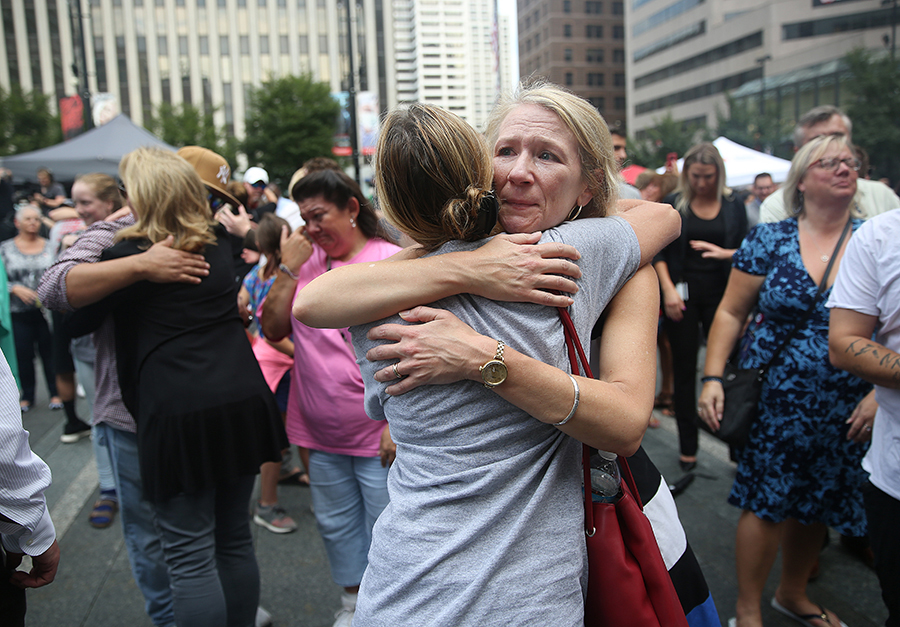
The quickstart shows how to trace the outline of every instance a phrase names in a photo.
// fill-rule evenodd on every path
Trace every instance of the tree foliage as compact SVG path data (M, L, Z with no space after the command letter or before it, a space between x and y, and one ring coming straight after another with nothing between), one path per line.
M791 136L793 126L790 121L781 119L776 109L775 103L766 99L762 112L758 101L748 100L738 101L729 94L726 94L728 113L727 117L722 111L717 111L717 134L737 143L758 151L789 159L793 158L793 144Z
M251 91L246 122L246 139L242 142L241 147L251 165L260 165L267 170L271 178L286 184L295 170L311 157L330 156L339 108L338 103L331 97L328 83L314 81L311 75L279 77L266 82L258 89Z
M630 159L635 164L650 168L657 168L666 164L666 156L673 151L681 158L689 148L701 141L706 141L710 139L709 131L703 126L695 123L687 124L674 120L670 111L663 118L656 120L656 124L653 128L647 129L645 138L641 140L630 140L628 147Z
M237 149L237 141L232 137L226 136L224 130L216 127L212 113L202 113L198 108L188 104L174 105L170 103L161 103L155 110L153 114L145 123L145 127L167 143L178 148L190 145L202 146L220 154L230 163L235 164Z
M845 61L851 73L849 88L850 95L845 110L853 122L852 132L854 143L862 147L868 152L872 171L872 178L889 177L893 184L900 180L900 105L900 66L887 55L878 55L862 49L856 49L847 54Z
M51 114L51 97L38 91L24 92L18 84L13 84L8 93L0 87L0 155L13 155L32 151L59 143L63 139L59 117Z

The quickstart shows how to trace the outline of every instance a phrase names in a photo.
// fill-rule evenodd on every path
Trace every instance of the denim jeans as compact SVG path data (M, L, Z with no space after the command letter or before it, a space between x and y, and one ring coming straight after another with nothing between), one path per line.
M105 430L101 430L96 427L102 423L98 423L92 427L92 444L97 467L101 491L116 489L116 485ZM85 422L93 423L93 403L95 395L94 364L80 360L73 356L77 379L85 391L85 399L88 405L90 419Z
M145 609L153 624L159 627L168 627L175 622L169 577L158 533L154 523L154 513L149 503L143 499L141 478L139 466L136 434L121 430L102 422L93 427L95 434L100 433L100 439L106 442L115 478L124 538L134 578L145 599Z
M155 518L171 580L176 622L181 627L253 627L259 599L260 581L250 528L249 502L255 479L255 475L247 475L225 484L193 494L180 494L162 503L153 503Z
M388 468L381 466L380 458L357 457L310 450L310 469L311 495L318 527L328 555L333 581L344 588L358 586L367 565L367 558L374 523L388 503L387 478Z

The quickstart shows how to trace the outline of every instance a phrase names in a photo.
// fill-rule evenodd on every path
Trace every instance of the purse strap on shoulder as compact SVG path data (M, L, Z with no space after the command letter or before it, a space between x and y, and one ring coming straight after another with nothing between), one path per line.
M571 317L567 309L558 307L559 316L563 325L566 345L570 361L572 374L580 375L583 370L584 377L593 378L593 374ZM583 453L582 457L584 477L585 515L585 532L590 537L596 532L593 517L590 466L591 448L583 443ZM636 484L627 461L624 457L618 456L617 460L619 465L624 487L626 486L641 509L643 507Z

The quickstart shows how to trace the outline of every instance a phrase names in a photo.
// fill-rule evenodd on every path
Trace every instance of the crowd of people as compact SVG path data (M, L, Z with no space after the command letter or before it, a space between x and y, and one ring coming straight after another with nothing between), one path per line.
M630 186L619 174L627 159L624 130L609 127L593 106L562 88L538 80L499 100L483 136L454 114L420 103L389 111L377 142L375 202L330 158L311 159L282 190L256 165L234 181L227 161L207 148L139 149L123 157L117 178L91 173L73 182L71 196L43 169L38 193L15 209L15 236L0 244L9 301L0 318L15 342L0 342L7 364L0 372L1 465L34 496L26 517L0 499L0 525L7 569L33 554L34 570L0 583L0 611L24 621L22 589L52 582L60 553L40 493L49 481L43 464L29 453L18 416L35 404L35 358L40 356L52 407L66 410L63 443L92 435L101 489L89 523L103 529L119 515L133 573L154 626L266 625L250 524L284 535L298 527L278 499L279 483L309 485L315 519L341 599L334 625L386 625L583 624L587 574L583 519L581 444L626 457L652 487L646 510L690 626L719 625L718 612L682 529L672 496L640 444L657 406L677 421L679 468L688 475L700 467L699 430L717 431L728 401L722 385L726 362L767 371L748 444L730 451L738 467L728 502L741 510L735 541L737 603L728 626L760 627L763 588L780 551L783 565L772 608L812 627L845 624L806 591L829 527L871 554L892 627L900 626L900 544L892 530L900 510L898 451L900 200L883 184L862 179L849 119L834 107L817 107L798 121L797 151L785 182L760 172L746 198L727 186L726 165L713 144L701 142L685 154L681 172L647 173ZM572 375L556 307L568 308L586 350L592 349L597 379ZM76 382L85 389L90 425L75 414Z

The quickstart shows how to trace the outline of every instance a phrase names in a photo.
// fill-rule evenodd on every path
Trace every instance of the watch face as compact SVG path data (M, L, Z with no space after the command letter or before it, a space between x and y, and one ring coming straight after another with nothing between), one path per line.
M504 381L507 377L508 372L507 367L502 361L494 360L486 363L482 370L482 376L484 381L489 385L498 385Z

